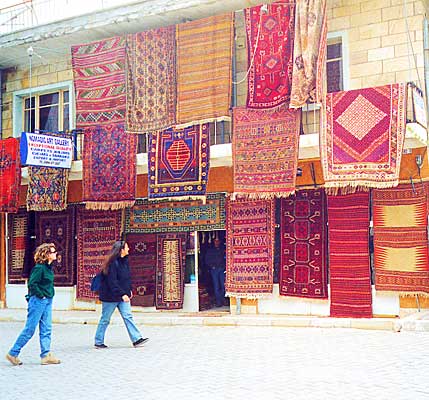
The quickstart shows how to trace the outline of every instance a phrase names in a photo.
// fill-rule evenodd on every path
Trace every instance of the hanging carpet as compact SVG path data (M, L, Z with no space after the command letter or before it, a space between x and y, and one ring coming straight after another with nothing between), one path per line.
M129 262L132 284L133 291L132 306L154 307L155 303L155 274L157 259L157 238L156 234L127 234L126 239L129 246Z
M142 133L160 129L165 129L176 123L176 73L175 26L169 26L129 35L127 37L127 49L126 53L127 65L127 104L126 121L127 132Z
M327 27L326 0L309 0L307 1L297 1L295 13L295 32L293 58L294 56L290 106L292 108L299 108L305 105L309 101L321 104L325 78L323 74L326 61L327 37Z
M226 278L225 287L227 296L242 298L257 298L273 293L273 256L275 233L275 221L274 200L238 200L227 202L227 247Z
M254 110L243 107L236 107L233 112L234 122L234 128L232 144L233 148L234 186L234 194L250 198L263 198L286 197L295 191L296 174L297 170L301 116L301 111L288 110L285 105L273 110Z
M280 295L319 299L328 299L327 276L327 239L325 203L325 194L322 188L315 190L302 190L287 199L281 199L281 220L280 224L281 234L281 261L279 289Z
M132 206L135 202L136 184L136 166L137 136L124 131L123 124L113 124L109 125L85 128L83 159L83 199L88 209L118 209Z
M161 232L192 231L225 229L225 194L221 193L211 193L207 195L205 204L200 200L168 201L149 201L146 199L138 199L133 207L126 209L125 219L125 228L126 232L142 233Z
M209 169L209 153L210 145L209 124L203 124L181 129L168 129L162 132L157 132L150 135L150 140L148 158L148 195L149 199L202 197L205 195Z
M76 268L75 245L75 207L68 207L65 211L57 212L47 212L49 213L40 212L36 214L36 246L45 243L54 243L57 253L57 259L53 262L54 278L54 284L57 286L73 286L76 281Z
M177 123L188 123L230 115L232 72L232 58L233 36L233 13L214 16L177 25Z
M60 211L66 209L67 205L67 194L69 173L69 169L54 168L48 167L28 166L29 181L27 191L27 210L38 211Z
M401 185L396 188L373 191L374 248L375 286L377 290L399 292L403 295L423 294L429 296L428 236L427 229L427 213L426 194L423 185Z
M19 192L21 181L21 170L19 148L19 141L15 138L7 138L9 139L0 140L0 212L14 213L18 212L19 198Z
M268 5L268 13L261 11L261 5L245 9L245 19L247 39L248 63L250 71L248 77L248 84L247 107L252 108L272 108L284 103L289 103L290 98L293 66L294 16L295 6L294 2L279 1Z
M186 251L187 233L159 233L157 236L157 255L156 278L156 309L182 309L184 297L184 284L186 260Z
M94 299L98 296L90 290L91 280L100 270L107 254L111 250L113 243L121 238L121 211L101 211L87 210L82 207L78 207L77 212L77 299L82 300L90 300Z
M331 93L327 94L326 107L326 119L323 123L320 141L321 160L326 187L328 192L335 193L339 190L346 192L352 192L358 188L378 188L393 187L399 184L399 172L405 135L406 95L406 84L394 84L378 87Z
M372 318L372 300L369 257L369 192L357 192L352 194L337 196L328 196L328 215L330 285L330 313L332 317Z
M72 46L71 50L76 98L76 122L77 128L84 128L89 126L109 124L115 122L125 122L126 102L125 61L126 38L117 36L112 38L81 45Z

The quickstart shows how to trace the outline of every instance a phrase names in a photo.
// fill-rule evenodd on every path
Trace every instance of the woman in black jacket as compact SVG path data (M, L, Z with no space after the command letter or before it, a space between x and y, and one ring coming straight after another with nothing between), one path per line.
M114 310L118 308L134 347L141 347L149 338L143 338L139 330L136 326L133 320L130 301L132 296L130 272L128 263L129 245L124 241L118 241L113 244L112 248L103 265L102 272L101 286L99 294L99 297L102 302L102 313L95 336L95 348L102 349L107 347L104 343L104 336Z

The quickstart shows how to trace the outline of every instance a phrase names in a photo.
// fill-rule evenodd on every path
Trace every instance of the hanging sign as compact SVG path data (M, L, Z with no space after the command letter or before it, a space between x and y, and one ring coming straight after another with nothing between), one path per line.
M21 164L24 165L41 166L59 168L70 169L72 161L72 141L70 138L23 132L21 136L20 143Z

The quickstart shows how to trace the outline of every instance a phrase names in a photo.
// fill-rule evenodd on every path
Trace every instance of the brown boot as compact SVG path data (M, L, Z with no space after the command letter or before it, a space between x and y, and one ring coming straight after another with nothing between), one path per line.
M46 356L41 359L41 365L59 364L61 363L61 361L55 357L52 353L48 353Z
M8 352L6 355L6 359L13 365L15 366L22 365L22 363L20 359L11 355Z

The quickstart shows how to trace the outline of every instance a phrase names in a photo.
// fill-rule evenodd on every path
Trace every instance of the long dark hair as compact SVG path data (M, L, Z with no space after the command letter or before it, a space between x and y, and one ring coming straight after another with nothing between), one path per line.
M125 248L126 241L120 240L121 241L116 241L113 245L110 251L106 257L104 261L101 269L104 275L108 274L110 264L121 255L121 250Z

